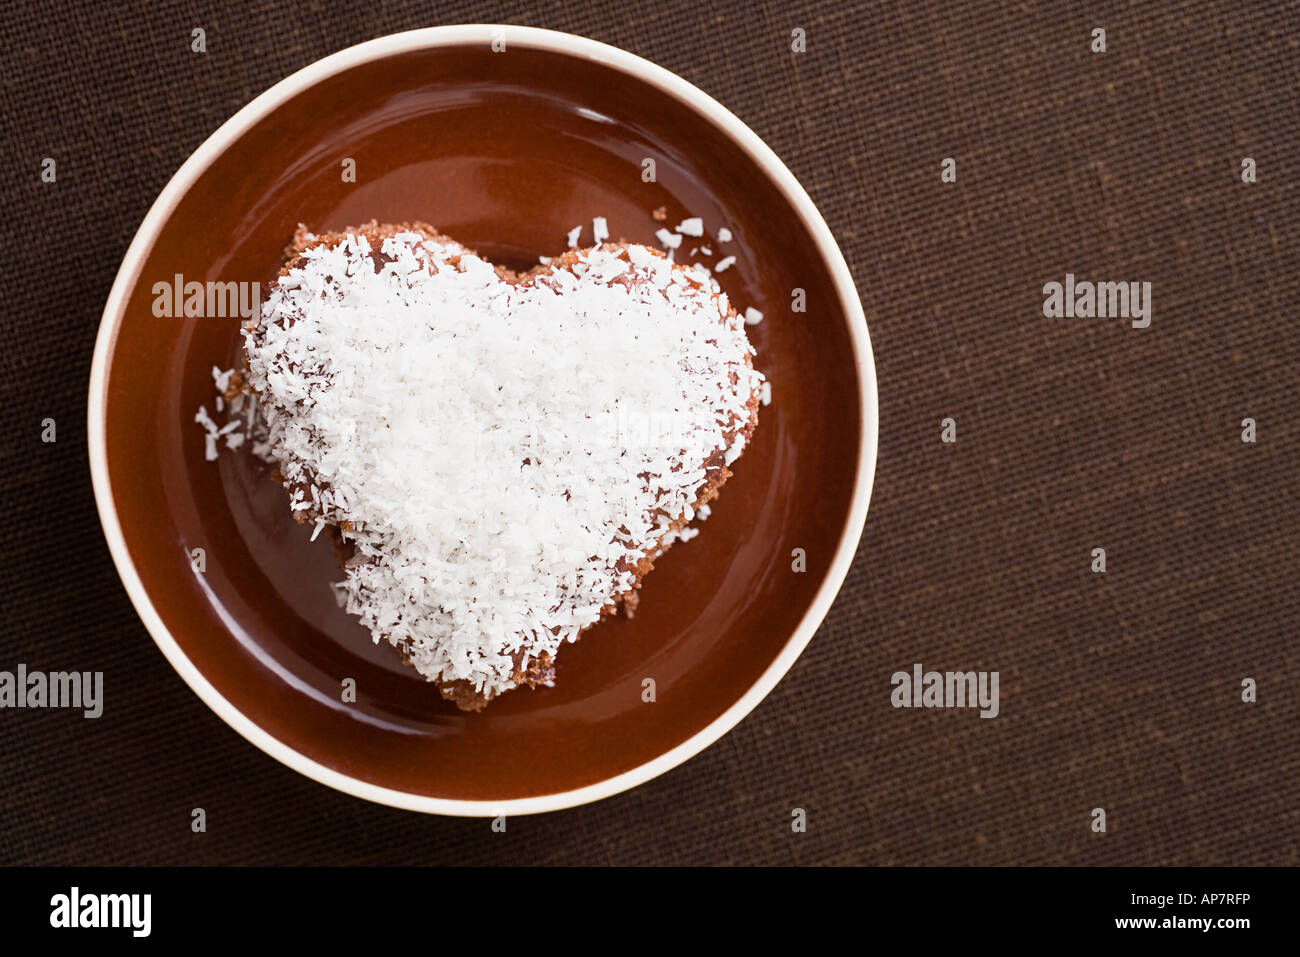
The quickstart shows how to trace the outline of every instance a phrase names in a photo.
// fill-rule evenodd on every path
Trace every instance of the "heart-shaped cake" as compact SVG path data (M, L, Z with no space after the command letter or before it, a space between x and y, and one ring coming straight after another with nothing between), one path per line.
M300 228L257 319L245 330L246 377L268 426L267 448L297 518L331 531L343 560L344 581L335 586L345 608L460 707L476 711L504 690L552 682L557 649L621 606L631 614L642 577L721 487L756 426L761 384L743 321L709 276L637 244L608 244L569 252L522 274L494 265L425 224L371 225L317 236Z

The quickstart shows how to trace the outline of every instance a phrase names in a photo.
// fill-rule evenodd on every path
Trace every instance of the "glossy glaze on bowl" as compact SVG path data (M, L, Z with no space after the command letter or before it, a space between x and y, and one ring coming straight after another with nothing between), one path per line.
M606 783L700 739L776 662L819 600L826 602L856 541L871 475L863 476L864 394L874 403L874 378L844 292L809 227L764 166L721 129L657 85L587 57L520 44L499 55L486 44L437 44L362 61L301 90L235 138L179 197L133 275L121 278L121 310L101 347L104 475L96 475L101 508L111 507L123 540L115 556L139 577L155 638L160 628L203 680L246 721L306 761L336 774L311 774L360 794L340 777L410 797L364 796L449 813L490 813L490 804L532 810L574 801L517 803ZM719 279L739 307L756 306L767 318L749 331L775 399L698 538L673 548L646 579L637 617L606 622L560 653L556 688L507 694L481 714L462 714L335 606L329 585L340 577L330 545L292 521L284 493L251 455L226 453L209 463L194 412L214 396L209 369L238 363L238 319L156 319L151 309L157 280L268 281L297 222L328 230L367 221L425 220L488 257L519 268L562 250L569 229L605 215L614 238L655 244L652 209L667 207L669 228L686 216L702 216L710 238L724 225L735 235L729 244L686 238L737 260ZM346 678L357 681L356 703L340 700ZM794 289L804 289L807 312L790 311ZM345 157L356 163L355 184L339 175ZM656 182L643 181L643 159L655 159ZM641 700L646 677L657 685L654 704ZM202 547L207 570L195 573L190 556ZM793 550L806 555L806 572L792 571Z

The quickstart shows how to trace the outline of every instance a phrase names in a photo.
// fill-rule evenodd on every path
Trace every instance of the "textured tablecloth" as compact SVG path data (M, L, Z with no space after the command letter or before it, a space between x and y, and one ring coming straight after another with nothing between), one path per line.
M0 667L102 669L110 695L103 719L56 711L0 711L0 863L871 863L1300 864L1297 427L1300 13L1294 4L779 4L584 2L528 4L344 2L214 3L8 4L1 21L6 255L0 277L1 494L6 518ZM512 820L505 835L476 820L439 819L378 807L314 784L256 750L205 707L155 649L116 576L96 518L85 450L84 401L97 322L122 255L151 202L191 150L255 94L323 55L379 35L425 25L494 21L546 26L614 43L675 71L727 105L777 151L811 194L840 241L866 306L880 383L880 455L870 513L854 567L823 627L785 681L735 731L684 766L626 794L572 811ZM890 675L918 661L928 668L1001 672L1001 714L891 708ZM1151 327L1136 330L1123 320L1043 317L1043 285L1077 278L1151 282ZM57 183L39 181L44 156L58 157ZM190 53L192 28L206 29L208 53ZM193 807L206 808L208 832L190 832ZM940 441L941 419L956 421L957 443ZM806 809L807 833L791 830L792 808ZM1090 571L1093 548L1106 549L1106 573ZM44 418L57 420L57 442L40 441ZM806 31L807 52L791 53L792 29ZM1093 808L1106 809L1107 832L1092 832ZM943 159L956 159L957 182L941 181ZM1242 442L1244 418L1256 420L1257 442ZM1241 701L1245 677L1258 683L1255 703ZM1091 52L1096 27L1106 29L1106 52Z

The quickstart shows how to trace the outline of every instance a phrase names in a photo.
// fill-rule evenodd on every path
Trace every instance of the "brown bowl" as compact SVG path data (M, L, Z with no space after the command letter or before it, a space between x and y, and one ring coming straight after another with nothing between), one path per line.
M594 800L647 780L700 751L737 723L779 680L811 637L843 580L863 528L874 467L877 432L875 378L865 320L845 263L823 220L786 168L738 119L685 81L627 53L578 37L517 27L470 26L427 29L376 40L331 56L281 82L228 121L183 165L152 208L127 253L104 313L88 397L91 464L103 527L124 583L153 638L182 676L219 715L266 752L319 781L370 800L423 811L454 814L532 813ZM239 319L156 317L153 308L157 281L268 281L297 223L330 230L364 222L424 220L495 260L520 268L563 250L569 229L605 215L613 237L653 245L656 207L667 207L669 229L687 215L704 219L714 256L737 256L719 279L730 298L767 316L749 332L775 398L699 536L670 550L645 581L637 616L602 623L559 655L556 687L507 694L479 714L461 713L336 606L329 584L340 577L332 547L292 521L284 493L251 454L228 453L209 463L194 412L214 399L210 369L238 364ZM806 312L791 311L794 289L804 290ZM346 158L356 161L356 183L340 176ZM356 681L356 702L341 700L346 678ZM734 234L725 247L711 240L722 225ZM656 681L655 701L642 701L645 678ZM645 158L655 158L655 182L643 179Z

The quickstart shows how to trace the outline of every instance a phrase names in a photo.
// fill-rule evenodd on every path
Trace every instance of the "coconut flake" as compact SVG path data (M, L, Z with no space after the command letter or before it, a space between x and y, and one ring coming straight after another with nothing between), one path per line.
M236 392L227 403L224 396L229 393L231 380L236 369L221 370L213 366L212 373L213 381L217 391L214 400L217 412L226 416L225 422L219 426L207 411L205 406L200 406L194 420L205 431L205 458L209 461L217 460L223 444L226 449L233 450L239 449L252 439L265 439L267 429L255 399L242 392ZM262 459L267 460L264 450L259 452L255 443L254 450Z
M664 247L673 250L677 249L681 244L683 239L682 235L670 232L665 228L660 228L655 232L656 237Z
M543 273L524 285L504 282L492 266L458 245L406 233L383 240L384 269L373 269L369 242L360 235L308 250L264 302L262 322L246 332L249 374L269 430L265 446L292 490L291 509L339 528L356 552L337 591L343 606L380 639L396 644L429 681L463 680L488 696L513 687L516 670L574 639L635 582L629 567L658 548L715 473L704 465L721 448L728 466L742 451L750 403L765 379L748 364L753 353L741 321L706 273L693 272L642 246L584 250L574 268Z

